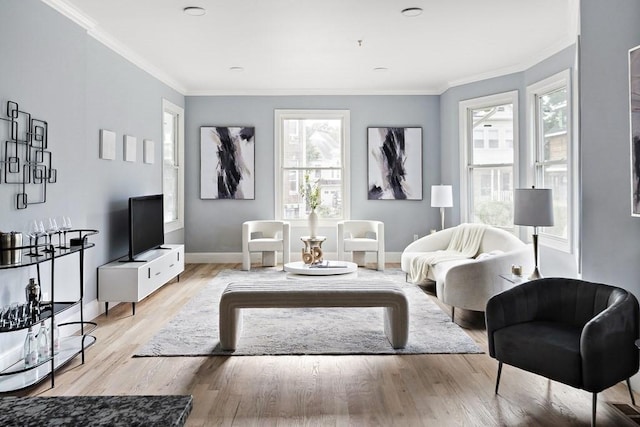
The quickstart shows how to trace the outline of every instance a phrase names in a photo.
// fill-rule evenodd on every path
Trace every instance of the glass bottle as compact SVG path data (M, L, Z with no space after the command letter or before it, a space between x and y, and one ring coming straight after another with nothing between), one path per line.
M41 362L46 360L50 358L49 336L48 338L49 332L46 326L44 321L41 321L39 331L37 335L38 360Z
M53 317L51 325L52 335L54 354L58 354L60 350L60 338L59 329L56 321Z
M31 326L30 326L25 340L23 353L24 357L24 364L26 368L32 367L36 365L38 357L36 340Z

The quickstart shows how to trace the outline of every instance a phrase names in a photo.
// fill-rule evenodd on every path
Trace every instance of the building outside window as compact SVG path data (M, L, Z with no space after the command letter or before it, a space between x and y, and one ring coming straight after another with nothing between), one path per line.
M542 228L540 234L545 244L566 251L570 252L573 222L573 193L571 163L572 152L571 123L571 98L570 75L568 70L532 85L527 88L529 115L531 123L530 131L532 144L531 149L533 155L534 183L537 188L550 188L553 194L554 226Z
M463 174L461 178L461 211L464 221L488 224L514 232L513 219L513 193L517 152L514 148L514 135L517 135L517 91L503 94L469 100L460 103L460 127Z

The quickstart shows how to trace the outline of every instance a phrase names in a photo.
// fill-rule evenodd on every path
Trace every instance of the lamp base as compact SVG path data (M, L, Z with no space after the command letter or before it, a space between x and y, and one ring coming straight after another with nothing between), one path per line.
M537 266L536 266L531 274L528 278L530 280L534 280L538 279L543 278Z

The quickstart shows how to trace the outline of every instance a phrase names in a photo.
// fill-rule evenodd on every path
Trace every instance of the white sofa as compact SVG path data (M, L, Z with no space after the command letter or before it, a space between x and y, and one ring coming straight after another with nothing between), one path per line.
M483 235L478 252L474 258L446 261L439 263L429 269L428 280L435 282L437 297L444 303L452 306L452 318L453 320L455 307L478 311L485 311L486 304L490 297L513 287L514 284L500 277L500 274L510 274L512 264L522 265L523 276L529 274L533 269L534 262L532 246L526 244L509 232L493 227L487 227ZM409 244L402 253L401 262L401 269L409 275L411 271L411 263L416 257L428 252L434 252L440 250L446 250L457 226L453 227L423 237Z

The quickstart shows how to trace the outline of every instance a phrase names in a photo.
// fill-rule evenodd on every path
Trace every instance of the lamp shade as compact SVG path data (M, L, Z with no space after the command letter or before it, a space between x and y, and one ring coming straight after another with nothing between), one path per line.
M431 207L453 207L452 192L452 185L433 185L431 188Z
M537 226L552 226L554 223L553 214L552 189L546 189L529 188L525 189L516 189L514 196L514 225Z

